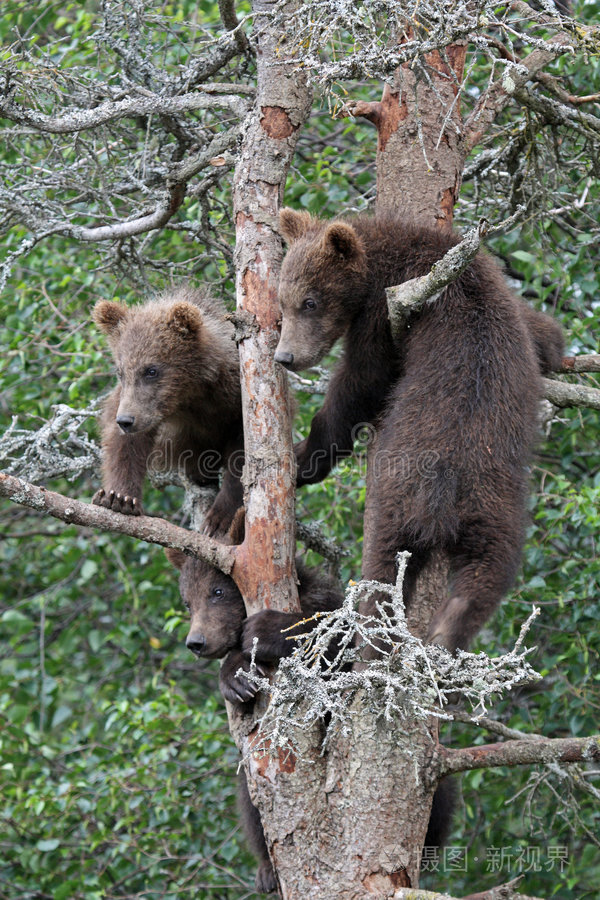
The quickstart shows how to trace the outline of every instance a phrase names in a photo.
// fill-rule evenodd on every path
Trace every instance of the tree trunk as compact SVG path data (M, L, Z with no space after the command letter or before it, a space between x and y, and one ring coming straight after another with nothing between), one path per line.
M354 702L351 732L335 736L321 756L322 731L318 726L296 733L292 750L266 753L254 718L230 714L231 730L246 760L250 794L260 812L267 842L280 883L281 894L287 900L392 897L398 888L418 886L420 856L439 770L434 726L417 720L392 729L358 697ZM256 112L245 133L241 159L236 173L235 212L237 231L238 292L243 339L240 346L245 412L247 471L247 535L241 555L239 551L233 574L244 592L249 614L259 606L286 603L292 571L293 467L278 457L292 448L280 444L275 455L273 442L283 429L289 435L282 376L271 360L277 339L277 274L280 251L276 217L297 129L307 116L309 99L302 77L287 64L276 39L263 24L258 61L259 83ZM421 150L415 153L405 116L404 144L397 142L395 129L390 128L378 151L379 201L407 205L408 198L425 193L416 174L417 164L428 189L426 206L432 220L449 221L447 184L457 191L460 162L447 153L437 167L435 186ZM271 580L281 586L267 597L261 587ZM402 194L398 171L410 172ZM412 159L407 163L400 147L411 145ZM429 136L428 160L434 159L434 138ZM366 520L366 544L376 536L369 528ZM272 7L264 2L255 4L255 12ZM388 97L390 110L401 102ZM281 556L272 551L281 542Z
M273 359L278 339L279 308L276 294L283 247L277 226L286 177L300 129L310 113L311 95L302 72L293 72L293 66L286 58L281 29L273 29L267 17L277 4L268 0L258 0L252 5L259 30L257 49L257 96L254 109L247 124L234 180L234 216L236 228L237 318L243 405L245 453L246 529L244 542L237 552L233 575L245 599L248 615L267 606L287 611L298 610L294 562L295 550L294 511L295 489L295 461L292 448L286 373Z
M457 85L461 82L467 45L455 45L447 48L445 61L437 51L427 57L430 82L418 70L404 65L396 72L394 88L385 87L379 109L377 164L377 211L395 212L401 210L415 220L440 227L451 227L453 218L453 209L459 194L465 157Z

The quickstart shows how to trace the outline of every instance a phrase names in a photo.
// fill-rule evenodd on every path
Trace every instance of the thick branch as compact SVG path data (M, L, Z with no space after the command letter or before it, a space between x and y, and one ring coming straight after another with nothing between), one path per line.
M561 408L570 407L586 407L596 409L600 409L600 389L583 385L568 383L552 379L544 378L543 381L545 398L556 406Z
M108 101L90 110L71 110L61 116L53 117L31 110L25 109L8 98L0 99L0 115L18 124L27 125L38 131L46 133L63 134L85 131L125 117L156 115L174 115L196 110L219 107L226 107L241 117L245 114L248 105L236 94L221 94L218 85L216 90L212 90L210 86L204 86L201 92L179 97L165 97L155 94L143 97L128 98L118 101Z
M581 738L518 740L509 740L504 742L454 750L440 747L440 766L442 775L476 769L506 766L545 764L552 762L563 762L600 761L600 735Z
M207 537L172 524L161 518L146 516L127 516L95 505L72 499L12 476L0 472L0 495L14 502L59 519L69 524L92 527L103 531L121 533L144 541L178 549L191 555L205 560L229 575L232 571L235 559L235 549Z
M528 896L520 893L515 890L515 885L520 881L522 876L521 876L506 884L495 887L489 890L461 898L461 900L541 900L541 898ZM424 890L403 889L396 891L390 900L456 900L447 894Z
M563 358L561 370L560 368L559 373L591 373L600 372L600 354L583 354L573 357L567 357Z

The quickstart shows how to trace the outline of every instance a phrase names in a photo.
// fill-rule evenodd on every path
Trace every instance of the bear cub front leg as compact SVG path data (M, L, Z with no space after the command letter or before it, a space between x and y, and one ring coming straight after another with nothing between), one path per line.
M147 468L147 461L155 442L155 430L139 433L126 433L119 424L117 415L120 399L120 390L118 386L108 397L101 417L103 472L103 487L96 492L91 500L93 504L127 515L144 515L142 503L142 488Z
M258 688L242 674L250 670L250 659L237 648L229 652L223 661L219 671L219 688L224 699L236 705L254 702ZM267 677L267 670L256 661L256 672L262 677Z
M295 648L297 643L296 639L303 632L293 627L304 621L304 616L300 614L288 613L265 609L247 618L243 625L241 645L243 653L249 656L252 652L254 640L257 639L256 659L266 663L276 663L279 659L290 656ZM310 630L307 624L304 631Z

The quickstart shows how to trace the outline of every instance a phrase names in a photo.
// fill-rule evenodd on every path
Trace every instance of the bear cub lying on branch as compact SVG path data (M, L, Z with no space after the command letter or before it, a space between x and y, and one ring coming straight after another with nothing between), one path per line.
M205 520L205 531L227 530L242 501L243 491L240 480L243 463L243 442L238 352L233 339L233 325L225 319L225 309L220 302L190 287L184 286L134 308L108 301L99 301L94 310L94 320L107 337L115 361L119 384L107 398L101 418L103 465L103 487L94 496L93 503L127 514L142 514L142 485L148 468L162 471L179 470L197 484L218 484L219 469L224 468L223 485Z
M563 334L552 320L529 308L509 291L499 266L486 253L480 252L468 269L435 300L409 316L400 335L391 335L385 288L425 274L460 239L451 232L414 226L398 218L361 215L328 222L285 208L280 217L280 229L289 246L281 271L279 297L282 314L281 338L274 359L295 371L317 364L341 336L345 353L332 378L322 409L314 416L308 437L296 446L299 485L323 480L337 460L350 454L361 424L377 423L376 453L372 457L368 500L373 516L363 559L363 577L387 583L395 582L396 554L403 549L412 553L405 581L405 601L409 607L415 580L434 548L444 548L450 559L451 588L449 597L441 598L429 630L429 640L452 650L467 647L513 582L521 556L527 494L526 469L535 439L538 401L541 395L540 371L560 366Z

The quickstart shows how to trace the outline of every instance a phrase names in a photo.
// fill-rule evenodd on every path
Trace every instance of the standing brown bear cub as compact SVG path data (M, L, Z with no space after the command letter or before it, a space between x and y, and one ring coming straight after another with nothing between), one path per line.
M115 361L119 384L107 398L101 420L103 460L103 487L93 498L94 503L123 513L137 515L142 512L142 486L148 468L160 471L179 470L197 484L218 483L219 470L224 467L223 486L207 516L205 527L206 531L226 530L242 501L243 493L240 478L243 461L243 445L238 352L233 339L233 327L225 318L225 309L218 301L188 287L179 288L138 306L130 307L114 302L102 301L94 308L94 320L107 336Z
M530 309L511 293L496 262L481 252L462 276L437 299L409 317L398 340L392 340L384 288L424 274L460 239L450 232L411 225L399 218L360 216L327 222L284 208L280 221L282 234L290 246L282 266L279 294L282 316L281 338L274 358L294 371L316 364L340 336L344 341L344 355L332 378L322 409L314 417L308 438L296 446L299 485L324 479L337 459L350 453L358 424L377 422L378 438L370 489L373 537L363 559L363 577L389 583L394 582L397 551L411 551L404 594L409 605L415 579L434 548L444 548L451 562L450 596L441 598L430 628L429 639L448 648L466 647L512 584L520 560L527 493L526 468L535 438L537 402L541 394L540 371L560 366L563 336L552 320Z

